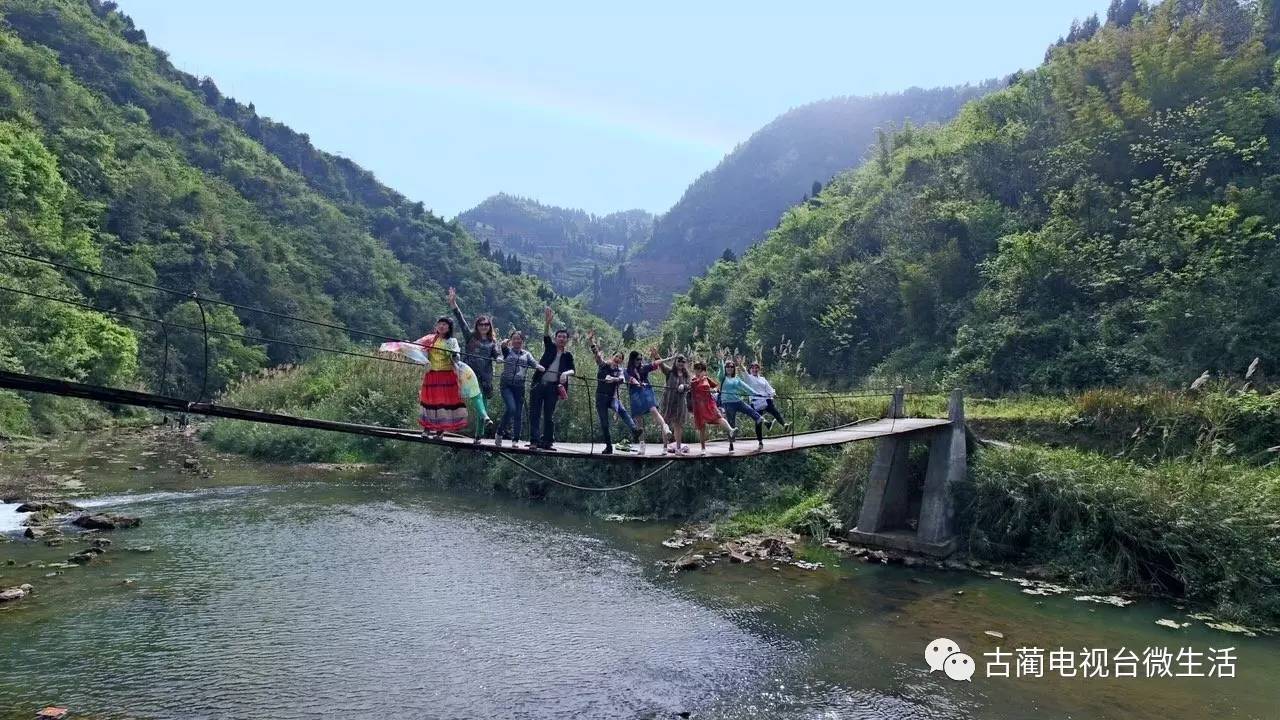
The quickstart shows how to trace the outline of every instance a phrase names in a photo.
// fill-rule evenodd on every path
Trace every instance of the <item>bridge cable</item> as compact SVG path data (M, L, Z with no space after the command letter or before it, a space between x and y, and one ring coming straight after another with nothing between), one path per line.
M676 460L669 460L658 468L631 482L621 485L609 487L592 487L579 485L558 479L529 466L506 453L498 453L499 456L533 474L553 483L581 491L604 492L611 492L623 490L639 484L665 470L673 464Z

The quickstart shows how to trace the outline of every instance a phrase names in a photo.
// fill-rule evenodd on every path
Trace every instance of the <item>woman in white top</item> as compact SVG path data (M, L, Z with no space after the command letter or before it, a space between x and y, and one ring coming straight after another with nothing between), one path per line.
M791 424L786 421L774 402L776 391L766 378L760 374L761 366L758 361L754 361L749 366L748 373L741 378L750 389L752 393L751 402L753 408L762 415L767 414L772 416L767 422L770 430L776 422L783 425L784 429L790 429Z

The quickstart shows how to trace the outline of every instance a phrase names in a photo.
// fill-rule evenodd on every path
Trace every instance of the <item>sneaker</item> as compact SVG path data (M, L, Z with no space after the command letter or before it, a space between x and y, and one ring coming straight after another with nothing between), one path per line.
M758 451L763 451L765 448L763 441L760 441L758 445Z
M671 446L667 445L669 446L665 446L664 451L667 454L674 454L677 452L675 448Z
M625 439L620 440L616 447L619 452L632 452L632 449L630 440L623 438Z
M609 445L600 453L603 455L612 455L614 451L613 445Z
M555 452L558 450L550 443L539 446L541 450L551 452Z
M679 454L687 454L690 452L688 446L680 446L678 450Z
M646 455L646 443L642 438L639 447L639 455Z
M734 449L734 442L736 438L739 430L735 427L730 430L728 438L728 447L731 453Z

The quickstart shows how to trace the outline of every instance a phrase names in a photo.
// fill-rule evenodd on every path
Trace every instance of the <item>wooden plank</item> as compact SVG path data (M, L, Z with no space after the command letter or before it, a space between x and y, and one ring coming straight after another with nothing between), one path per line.
M727 439L709 441L706 453L701 455L697 444L691 446L689 454L677 455L665 453L660 443L651 443L646 454L616 452L608 456L601 455L602 443L558 442L554 452L528 449L527 444L496 446L493 440L487 439L477 444L470 437L450 435L438 440L426 436L416 430L299 417L208 403L196 403L149 393L98 386L9 372L0 370L0 388L70 397L237 420L369 436L399 441L437 445L463 450L615 462L689 461L748 457L764 454L777 454L810 448L837 445L892 435L900 435L949 424L949 420L925 418L888 418L837 429L764 438L764 450L759 450L754 436L740 436L733 451L729 451Z

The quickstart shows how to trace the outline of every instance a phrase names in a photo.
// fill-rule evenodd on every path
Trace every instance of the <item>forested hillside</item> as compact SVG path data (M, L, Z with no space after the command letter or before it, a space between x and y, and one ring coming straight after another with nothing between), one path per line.
M385 187L352 162L315 150L306 136L257 115L253 108L221 95L212 79L197 79L176 69L112 3L80 0L2 0L0 14L0 247L241 303L398 336L423 331L442 309L444 287L458 285L465 309L497 311L501 326L534 321L553 291L537 279L503 273L461 229ZM161 369L159 335L147 326L0 290L0 365L8 369L117 384L152 384ZM0 256L0 285L179 323L200 323L193 301L97 279L75 278L10 257ZM280 321L261 314L208 306L210 327L255 337L264 335L312 345L343 346L351 339L322 328ZM299 359L297 350L223 336L214 341L210 386L215 389L246 370ZM180 332L173 335L175 362L168 379L191 383L199 339ZM0 429L31 429L32 400L0 393ZM563 317L577 312L557 302Z
M1038 70L1016 77L1009 88L969 105L956 121L939 130L898 132L863 169L838 178L813 201L790 209L777 229L738 263L720 263L678 301L665 331L686 340L697 335L715 344L775 347L785 338L801 343L800 359L814 376L852 381L871 375L934 378L994 390L1081 388L1109 384L1190 381L1206 370L1242 373L1256 356L1264 370L1280 363L1280 88L1277 84L1280 15L1275 0L1241 5L1233 0L1170 0L1151 9L1138 2L1116 0L1106 21L1079 24Z
M605 279L603 291L587 298L594 311L617 323L639 320L658 321L667 314L673 294L687 289L691 278L701 273L727 250L737 255L775 226L783 212L835 176L863 162L880 129L889 130L907 123L924 124L952 119L964 104L993 90L1000 84L993 80L976 86L929 89L913 88L900 93L863 97L840 97L804 105L779 116L729 153L716 167L696 179L670 210L658 218L650 240L637 249L624 268L620 267Z
M529 272L545 280L561 293L571 296L593 288L600 278L602 269L607 270L623 259L632 247L648 239L655 217L645 210L631 210L596 216L580 210L545 205L530 199L501 193L487 199L477 206L460 214L456 219L506 270L513 272Z

